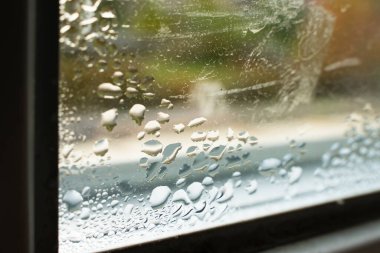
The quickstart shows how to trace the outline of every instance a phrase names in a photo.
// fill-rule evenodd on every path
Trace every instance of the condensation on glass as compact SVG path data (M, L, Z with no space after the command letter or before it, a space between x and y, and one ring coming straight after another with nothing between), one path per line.
M60 145L59 160L59 252L92 252L136 244L289 211L293 209L334 201L379 190L380 186L380 130L379 126L380 34L380 2L376 0L313 1L294 0L60 0L60 89L59 122Z

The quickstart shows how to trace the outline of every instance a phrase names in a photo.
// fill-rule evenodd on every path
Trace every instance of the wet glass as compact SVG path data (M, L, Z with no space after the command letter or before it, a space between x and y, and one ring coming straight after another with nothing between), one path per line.
M203 0L60 0L60 89L59 120L60 149L59 156L59 252L92 252L131 245L248 220L373 192L380 190L380 120L379 116L380 74L380 2L376 0L314 0L258 0L254 1L234 0L207 1Z

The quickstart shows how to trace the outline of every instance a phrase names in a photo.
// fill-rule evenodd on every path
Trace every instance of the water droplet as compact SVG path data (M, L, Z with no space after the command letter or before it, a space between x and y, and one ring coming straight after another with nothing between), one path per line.
M263 175L272 175L279 169L281 165L281 161L279 159L275 158L269 158L264 160L263 160L258 169L259 172Z
M204 132L193 132L190 138L191 138L192 141L197 142L204 141L206 138L207 134Z
M90 25L96 22L98 19L97 17L92 17L81 21L80 24L81 26L85 26Z
M181 148L182 148L181 143L175 143L167 145L163 151L163 154L162 163L166 164L170 164L173 160L174 161L177 155L177 154Z
M146 157L142 157L139 162L139 166L143 168L147 168L148 166L148 158Z
M85 207L83 208L82 209L80 214L80 218L83 220L89 219L90 217L91 210L89 208Z
M208 163L208 158L206 154L204 152L200 152L195 158L193 162L193 169L196 170L201 170L207 167L209 162Z
M197 155L197 154L199 150L197 146L190 146L187 150L186 152L187 156L191 157Z
M209 156L210 158L215 160L217 161L221 159L226 149L226 146L224 145L220 145L216 147L215 147L209 152Z
M210 165L208 169L208 173L211 175L213 175L217 174L217 171L219 167L219 164L218 163L214 163Z
M254 194L252 193L256 192L258 185L256 180L251 180L246 188L245 188L249 195L250 194Z
M62 150L62 154L64 158L68 158L68 157L73 150L74 146L75 145L70 144L72 145L65 145Z
M184 185L186 181L186 179L185 178L181 178L177 180L176 185L177 187L181 187L184 186Z
M237 138L239 138L237 139L243 142L246 143L248 138L249 138L249 133L247 131L243 131L239 133Z
M160 130L161 128L161 126L159 122L155 120L150 120L152 121L148 121L145 126L144 129L147 134L153 134Z
M181 177L188 176L186 175L190 174L191 170L191 166L190 166L187 164L183 164L179 169L179 174Z
M290 170L288 174L289 176L289 183L292 184L293 184L299 180L302 174L302 170L303 171L301 167L293 166Z
M149 99L153 99L155 96L155 94L150 92L146 92L142 94L143 98Z
M204 189L203 185L199 182L193 182L187 187L187 191L189 198L193 201L194 201L200 198Z
M105 12L101 12L100 15L102 18L108 19L112 19L116 18L115 14L111 11L103 11Z
M203 146L202 145L204 151L207 151L211 146L211 144L209 143L204 143Z
M234 137L234 133L232 129L230 128L228 128L227 131L227 137L228 141L231 141Z
M127 87L125 95L130 98L138 94L139 92L136 88L132 87Z
M179 190L177 190L173 195L172 201L175 202L179 201L183 201L185 204L189 204L191 202L186 192L184 191L186 190L181 189Z
M159 186L155 188L154 188L150 196L149 201L150 205L153 207L157 207L162 205L166 202L169 197L171 193L171 191L169 187L167 186Z
M140 140L142 140L145 136L145 132L144 131L140 131L137 135L137 139Z
M160 142L156 140L150 140L144 143L141 151L149 155L153 156L157 156L162 150L162 146L161 142Z
M95 155L99 156L103 156L107 153L109 148L109 144L108 139L101 139L103 140L96 141L93 147L93 151Z
M162 124L169 122L170 118L170 115L162 112L158 112L157 115L157 121Z
M161 101L161 102L160 106L163 107L168 107L171 103L171 101L167 99L163 98Z
M216 201L219 203L221 203L225 202L229 200L233 197L234 190L233 186L233 182L230 180L228 180L219 190L218 196Z
M249 144L252 146L257 144L258 143L258 139L256 137L252 136L251 135L248 139L247 143L248 141L248 145Z
M81 195L84 197L89 197L91 188L89 186L85 186L82 191Z
M117 200L112 200L110 204L111 207L114 207L118 205L119 203L119 201Z
M101 125L105 127L108 131L112 131L115 126L117 125L116 121L118 116L118 112L116 108L114 108L102 113L101 116Z
M129 111L129 114L135 122L139 125L141 125L142 121L144 120L144 116L146 109L147 108L143 105L139 104L134 104Z
M202 184L206 186L209 186L213 184L214 182L212 178L210 177L206 177L202 180Z
M83 199L82 195L78 192L74 190L68 190L63 197L62 201L67 204L68 207L71 208L75 207L82 203Z
M235 177L240 177L241 175L242 174L238 171L234 171L236 172L233 172L232 176Z
M185 125L181 123L180 124L176 124L173 126L173 130L178 134L184 131L185 127Z
M201 125L207 121L207 119L203 117L199 117L197 118L196 118L192 120L188 123L188 127L194 127L199 126Z
M114 85L110 83L103 83L98 86L98 96L105 99L117 99L121 97L122 95L122 91L120 87L116 85Z
M215 131L209 131L207 134L207 139L211 141L215 141L218 140L219 136L219 131L217 130Z
M158 132L154 132L156 133L154 134L157 138L160 137L160 131L156 131Z

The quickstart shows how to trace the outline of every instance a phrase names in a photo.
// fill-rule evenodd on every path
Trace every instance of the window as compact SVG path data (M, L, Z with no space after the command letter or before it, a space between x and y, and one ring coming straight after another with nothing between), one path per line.
M262 0L255 1L151 0L130 1L114 0L60 0L59 152L59 252L91 252L114 249L228 225L337 201L341 203L347 198L377 192L380 187L379 74L380 49L378 28L380 4L377 0L348 1Z

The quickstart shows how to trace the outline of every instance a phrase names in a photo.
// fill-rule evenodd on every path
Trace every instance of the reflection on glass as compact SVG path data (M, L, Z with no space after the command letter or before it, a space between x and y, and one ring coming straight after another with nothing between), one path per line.
M379 190L380 131L379 108L380 46L378 29L380 4L377 0L313 1L297 0L217 1L191 0L141 1L60 0L60 140L59 239L61 252L92 252L124 246L242 221Z

